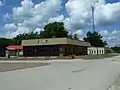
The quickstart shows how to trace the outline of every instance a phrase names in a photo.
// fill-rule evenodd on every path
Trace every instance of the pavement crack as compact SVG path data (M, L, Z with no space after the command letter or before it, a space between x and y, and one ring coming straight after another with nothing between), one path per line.
M82 68L83 69L79 69L71 72L75 73L80 72L86 70Z

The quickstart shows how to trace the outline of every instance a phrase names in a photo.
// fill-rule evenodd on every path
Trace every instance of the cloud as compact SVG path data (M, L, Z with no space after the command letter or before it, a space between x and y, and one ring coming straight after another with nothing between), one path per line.
M4 5L2 4L4 3L0 0L0 6Z
M5 24L4 29L12 32L16 31L17 27L14 23L10 23L12 24Z
M73 34L77 34L80 40L83 40L83 38L85 34L83 31L84 30L80 30L80 29L76 31L72 34L75 35Z
M106 30L101 30L99 33L104 36L107 36L108 35L108 31Z
M36 33L36 32L39 33L42 31L45 31L41 28L37 28L33 31Z
M69 17L67 20L69 21L70 30L71 29L77 29L75 30L88 27L92 25L91 22L92 13L91 12L91 2L93 2L93 0L69 0L66 4L66 6L65 4ZM120 2L114 3L110 4L112 3L108 3L106 4L105 0L99 0L97 4L95 6L95 24L99 26L102 25L110 25L115 23L119 20L117 19L120 18Z
M33 15L33 9L34 3L30 0L23 0L25 1L21 1L21 7L14 7L13 10L13 20L18 21L16 22L21 22L32 17Z
M120 2L116 2L118 3L111 3L113 4L110 3L106 4L102 4L96 7L95 13L95 17L96 21L95 19L97 25L110 25L115 23L119 20L117 19L120 18Z
M15 31L16 32L10 33L9 37L13 37L19 35L17 34L29 33L30 32L29 28L25 27L19 26L17 30Z
M13 24L6 24L4 28L7 30L6 37L8 38L12 38L18 35L18 34L29 33L31 30L28 28L24 26L22 25L24 24L19 23L16 25L12 23Z
M120 40L119 37L120 39L120 31L118 30L114 30L110 31L106 30L101 30L99 33L102 35L104 40L107 41L108 45L112 46L119 45L120 43L119 44Z
M58 22L63 22L64 20L64 16L62 15L60 15L49 19L48 23L55 22L55 21Z
M32 31L39 31L43 30L43 28L47 23L57 21L61 22L63 21L65 25L65 26L69 32L75 33L75 32L79 34L79 35L81 39L82 33L84 36L84 31L82 30L86 30L89 29L92 25L91 21L92 23L91 16L92 18L91 7L91 2L92 4L93 0L68 0L66 4L65 2L65 8L67 15L58 12L62 12L63 8L62 4L62 0L46 0L42 2L36 4L31 0L23 0L22 2L21 0L21 5L12 9L12 14L9 18L9 13L4 16L4 18L8 19L12 18L13 20L14 21L10 24L8 24L6 23L4 27L6 31L6 33L11 33L7 35L9 35L14 36L18 34L25 33ZM96 7L95 12L95 24L98 26L110 25L116 23L119 19L117 18L120 18L120 4L119 2L113 3L106 3L106 1L104 0L98 0L98 1L95 6ZM100 32L103 36L104 34L105 39L109 41L115 38L113 38L113 37L118 31L114 31L110 33L109 33L107 29L106 31L103 30ZM110 36L107 34L114 35L112 36ZM117 36L119 36L118 33ZM118 38L118 37L116 38L117 40Z
M66 22L69 23L69 27L67 28L71 29L74 29L79 30L77 29L86 28L84 27L88 26L90 17L91 16L90 13L90 8L86 5L87 1L88 0L70 0L66 3L65 7L66 5L66 9L68 13L69 17L69 18L66 19Z
M38 4L35 4L31 1L33 0L25 0L21 1L21 6L17 7L15 7L12 9L13 13L12 12L13 19L13 23L15 23L17 28L16 31L12 30L14 31L10 33L14 33L9 35L15 35L23 33L23 32L26 33L29 31L36 31L37 29L37 32L39 28L43 28L46 23L48 23L49 19L51 21L55 20L53 21L57 20L59 21L63 19L64 17L63 15L59 16L58 12L60 11L61 7L61 0L47 0ZM5 26L5 30L7 25L8 26L10 24L5 24L4 28ZM8 14L7 15L6 13L5 18L8 18ZM8 27L7 30L9 29ZM10 29L12 29L11 27ZM20 24L22 25L19 25Z

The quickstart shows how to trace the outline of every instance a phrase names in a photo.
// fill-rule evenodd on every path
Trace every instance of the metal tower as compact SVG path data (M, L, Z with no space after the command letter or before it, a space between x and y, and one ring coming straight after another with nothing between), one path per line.
M92 30L95 31L95 18L94 16L95 12L94 14L95 10L95 4L98 3L98 0L95 0L95 1L91 3L92 16Z
M91 6L92 12L92 30L95 31L95 20L94 15L95 7L93 6Z

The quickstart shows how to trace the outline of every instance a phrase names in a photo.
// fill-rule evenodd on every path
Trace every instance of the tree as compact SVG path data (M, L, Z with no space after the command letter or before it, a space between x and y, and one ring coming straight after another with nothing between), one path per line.
M106 41L103 41L103 36L99 34L99 33L95 31L93 32L89 31L88 33L87 31L86 37L83 38L84 41L90 42L91 46L98 47L103 47L107 45Z
M119 46L115 46L110 48L112 49L114 53L120 53L120 47Z
M12 39L0 38L0 45L8 46L9 45L13 44L13 43Z
M20 45L22 41L22 40L31 39L39 39L40 37L41 36L37 33L30 32L32 33L25 33L27 34L23 33L25 34L20 34L13 38L14 45L15 44L16 44Z
M73 37L74 40L79 40L78 34L74 34Z
M73 36L68 34L68 32L64 26L64 23L62 22L52 22L54 23L50 23L46 25L45 24L44 31L42 31L39 33L33 33L33 32L24 34L20 34L13 38L13 39L14 44L21 44L22 39L23 40L29 39L33 39L48 38L54 38L52 37L59 38L64 37L72 39L78 40L78 35L76 34Z
M68 37L68 31L65 29L64 24L63 22L52 22L54 23L50 23L46 25L45 24L44 31L41 32L40 35L42 38L50 38L57 37L55 38L64 37Z

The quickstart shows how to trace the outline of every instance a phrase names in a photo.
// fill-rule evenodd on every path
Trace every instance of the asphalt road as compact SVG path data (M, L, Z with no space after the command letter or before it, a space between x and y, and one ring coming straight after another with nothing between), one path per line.
M120 75L120 56L115 57L102 59L92 60L84 60L66 61L52 61L50 65L47 65L43 67L37 67L19 70L3 72L0 72L0 90L114 90L110 88L115 84L115 83L118 79ZM116 90L118 89L113 89Z

